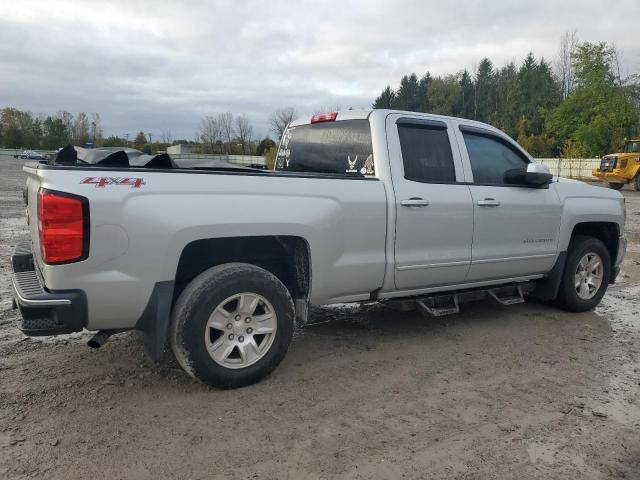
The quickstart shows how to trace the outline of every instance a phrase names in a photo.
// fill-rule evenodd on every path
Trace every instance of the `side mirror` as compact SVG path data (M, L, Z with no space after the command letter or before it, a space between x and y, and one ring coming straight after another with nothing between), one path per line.
M537 163L530 163L527 167L525 177L525 184L532 186L544 186L549 184L553 181L553 176L547 167L541 164Z

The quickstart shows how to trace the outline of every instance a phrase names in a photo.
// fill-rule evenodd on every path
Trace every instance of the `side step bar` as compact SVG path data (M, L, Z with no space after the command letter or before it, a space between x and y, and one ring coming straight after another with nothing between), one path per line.
M516 287L511 287L491 289L488 290L488 294L499 304L507 306L517 304L524 303L524 298L521 286L514 286Z
M460 310L460 304L464 300L472 300L489 297L501 305L507 306L524 303L524 289L530 292L532 285L526 284L519 284L500 287L464 291L448 294L436 295L403 301L397 301L398 304L406 304L411 301L415 302L423 313L431 316L438 317L458 313Z
M422 311L433 316L443 316L457 313L460 311L458 299L458 295L446 295L435 297L430 297L422 299L418 299L416 302Z

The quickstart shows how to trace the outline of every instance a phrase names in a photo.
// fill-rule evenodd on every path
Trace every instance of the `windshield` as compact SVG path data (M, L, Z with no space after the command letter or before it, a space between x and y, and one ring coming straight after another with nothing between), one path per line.
M630 141L625 144L624 152L627 153L640 153L640 141Z

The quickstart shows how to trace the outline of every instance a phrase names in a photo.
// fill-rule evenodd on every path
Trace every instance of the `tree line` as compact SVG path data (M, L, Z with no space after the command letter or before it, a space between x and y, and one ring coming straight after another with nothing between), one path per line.
M11 107L0 109L0 144L8 148L34 148L48 150L58 148L70 143L81 145L93 139L102 138L101 119L99 113L92 113L88 115L84 112L80 112L74 116L71 112L59 111L55 115L34 114Z
M91 141L96 147L132 147L147 153L163 152L169 145L190 144L194 153L266 155L268 160L275 156L276 143L269 135L261 139L255 138L252 124L246 115L234 116L231 112L227 112L202 118L200 122L200 129L194 134L194 140L180 139L174 140L170 130L162 130L155 140L153 134L140 130L132 138L113 135L104 137L100 114L80 112L75 115L66 111L59 111L54 114L36 114L11 107L0 108L0 146L7 148L53 150L69 144L81 146ZM270 115L268 121L275 138L279 139L287 124L294 119L296 114L293 108L277 109Z
M566 33L561 42L557 59L553 66L543 58L536 59L531 52L518 65L511 61L498 69L489 58L482 59L472 74L466 69L458 73L434 76L428 72L419 77L414 73L403 76L397 89L387 86L374 101L373 108L387 108L439 114L473 119L494 125L514 138L535 157L596 157L617 150L625 138L638 135L640 128L640 77L636 74L621 79L618 55L615 48L603 42L599 43L579 42L575 33Z

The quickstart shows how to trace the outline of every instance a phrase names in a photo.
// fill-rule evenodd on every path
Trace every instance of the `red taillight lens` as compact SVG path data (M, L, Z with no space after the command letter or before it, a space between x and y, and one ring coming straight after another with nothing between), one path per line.
M337 117L337 112L332 112L330 113L319 113L312 116L310 122L311 124L331 121L335 121Z
M88 232L86 227L85 204L86 200L73 196L40 189L38 193L38 221L41 253L43 262L50 264L65 263L80 260L86 257L88 248Z

